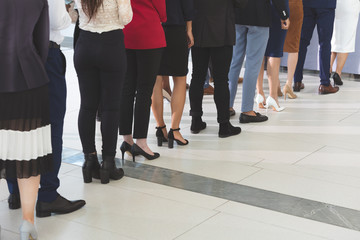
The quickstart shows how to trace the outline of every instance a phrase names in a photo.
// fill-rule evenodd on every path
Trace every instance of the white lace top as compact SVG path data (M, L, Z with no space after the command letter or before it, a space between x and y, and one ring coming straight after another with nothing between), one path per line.
M99 33L106 32L118 29L123 29L125 25L131 22L133 15L130 0L103 0L103 4L98 10L95 16L89 21L88 16L84 12L81 5L81 0L75 0L78 8L80 21L79 27L84 30Z

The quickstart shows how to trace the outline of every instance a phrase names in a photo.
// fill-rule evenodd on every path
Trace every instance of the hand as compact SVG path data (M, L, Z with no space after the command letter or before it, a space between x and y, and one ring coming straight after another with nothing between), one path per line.
M191 48L194 44L194 38L192 32L192 30L188 30L187 32L187 36L188 48Z
M287 30L288 29L290 25L290 21L289 18L285 20L281 20L281 27L283 30Z

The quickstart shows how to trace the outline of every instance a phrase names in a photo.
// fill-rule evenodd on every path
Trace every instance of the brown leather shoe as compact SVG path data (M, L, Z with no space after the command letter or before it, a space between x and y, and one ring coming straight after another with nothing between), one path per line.
M321 85L319 86L318 93L321 94L330 94L335 93L339 91L339 87L335 86L337 87L333 87L330 83L329 86Z
M293 91L296 92L300 92L301 89L304 89L304 83L300 82L295 82L293 87Z
M209 87L205 88L204 91L204 95L213 95L214 93L214 89L210 84Z

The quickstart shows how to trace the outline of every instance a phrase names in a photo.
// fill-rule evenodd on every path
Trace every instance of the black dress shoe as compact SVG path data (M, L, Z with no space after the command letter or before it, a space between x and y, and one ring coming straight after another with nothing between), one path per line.
M230 117L235 115L236 114L235 110L231 107L230 106L229 111Z
M253 116L242 113L240 115L240 120L239 118L240 123L244 123L257 122L263 122L268 120L268 117L257 112L255 112L256 116Z
M293 87L293 91L296 92L300 92L301 89L304 89L304 84L301 82L295 82Z
M343 85L343 82L341 78L338 73L335 72L333 75L334 84L337 85L341 85L339 86Z
M36 208L36 216L39 217L46 217L51 216L52 213L59 214L64 214L73 212L79 209L84 206L87 203L83 200L70 201L59 195L54 201L49 203L45 202L37 201Z
M9 209L14 209L12 210L19 209L21 207L20 196L19 194L10 194L8 198L8 203Z
M241 128L240 127L236 127L232 126L230 122L226 122L228 123L220 123L219 129L219 133L218 134L220 138L224 138L240 134L241 130Z
M200 131L205 129L206 127L206 122L203 122L201 118L202 117L192 117L191 128L190 126L191 133L196 134L200 132Z

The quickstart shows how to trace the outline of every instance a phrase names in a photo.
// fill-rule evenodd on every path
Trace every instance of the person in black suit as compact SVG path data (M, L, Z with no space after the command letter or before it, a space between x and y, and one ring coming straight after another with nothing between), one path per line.
M0 177L18 178L22 207L23 219L20 229L20 236L22 240L31 238L37 240L37 234L34 224L34 208L41 175L52 170L52 156L49 111L49 104L48 79L44 64L47 58L49 45L49 21L47 0L24 1L20 0L0 0L0 7L0 95Z
M192 54L193 68L192 78L189 91L190 103L190 115L192 116L191 129L191 133L197 133L206 128L206 123L202 121L202 117L203 113L202 109L203 89L204 84L208 67L209 60L211 59L213 68L213 76L215 89L214 98L217 110L217 120L219 124L219 137L227 137L241 133L240 127L235 127L230 124L229 119L229 101L228 74L232 57L233 46L235 43L235 29L234 0L215 0L211 1L205 0L195 0L194 3L197 14L193 21L193 25L194 45L191 50Z

